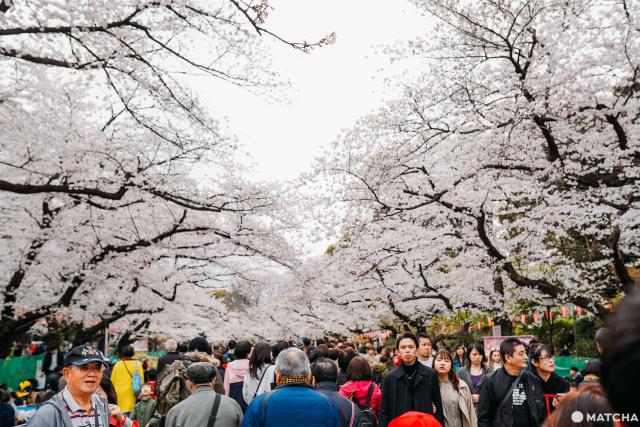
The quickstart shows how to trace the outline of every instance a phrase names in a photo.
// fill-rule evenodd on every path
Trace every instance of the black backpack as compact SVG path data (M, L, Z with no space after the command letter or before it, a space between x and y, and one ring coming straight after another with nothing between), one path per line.
M362 427L378 427L378 421L376 416L374 412L370 406L373 393L375 388L375 384L371 383L369 388L367 397L364 405L360 405L357 400L352 397L352 401L357 405L361 412L361 423Z

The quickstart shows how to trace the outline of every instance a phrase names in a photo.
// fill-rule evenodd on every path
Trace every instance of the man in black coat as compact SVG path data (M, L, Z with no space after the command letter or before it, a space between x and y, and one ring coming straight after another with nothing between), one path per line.
M176 340L172 339L168 339L165 343L164 346L167 353L159 358L158 360L156 372L158 376L159 376L163 369L167 366L171 365L174 361L179 360L183 357L181 354L176 351L178 346Z
M546 414L545 401L542 382L536 375L525 369L527 365L527 356L524 343L516 338L509 338L501 343L500 350L503 362L503 367L485 377L480 394L478 409L478 427L540 427Z
M45 388L58 392L58 387L60 372L64 366L64 356L56 344L50 344L48 347L43 361L42 370L46 377L46 383Z
M311 367L314 389L318 392L322 394L334 403L340 412L341 427L361 427L361 411L354 403L339 393L337 385L338 370L334 362L329 359L323 358L319 358Z
M379 427L387 427L390 421L409 411L416 411L434 415L439 422L444 426L444 414L437 375L433 369L418 362L417 357L418 339L413 333L404 333L396 340L396 347L399 351L402 363L384 378ZM435 405L435 415L433 410Z

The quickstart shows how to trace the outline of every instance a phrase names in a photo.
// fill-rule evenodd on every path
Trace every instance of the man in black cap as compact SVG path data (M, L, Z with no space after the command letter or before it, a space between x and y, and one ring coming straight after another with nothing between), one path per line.
M189 342L188 348L188 352L182 355L170 364L166 366L157 378L157 386L158 393L156 401L156 410L161 418L165 418L173 407L184 399L183 391L186 384L186 371L191 364L199 362L204 362L213 364L213 358L210 356L211 352L211 348L207 340L202 337L198 336ZM219 394L224 394L223 381L217 368L215 374L214 389ZM177 387L173 386L176 381L183 385Z
M64 367L62 371L67 384L64 389L42 405L32 417L29 422L28 426L37 427L107 427L109 423L109 411L111 408L111 414L119 423L126 419L116 406L109 408L106 400L95 394L100 384L106 361L102 353L94 347L89 345L74 347L68 354L64 361Z

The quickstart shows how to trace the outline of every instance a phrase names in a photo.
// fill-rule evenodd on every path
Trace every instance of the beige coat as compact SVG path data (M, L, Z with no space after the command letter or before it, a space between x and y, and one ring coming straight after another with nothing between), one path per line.
M468 385L463 380L459 380L459 385L458 392L459 400L458 398L459 406L461 411L463 422L463 427L477 427L477 418L473 403L472 402L471 393ZM444 414L445 420L448 424L446 412Z

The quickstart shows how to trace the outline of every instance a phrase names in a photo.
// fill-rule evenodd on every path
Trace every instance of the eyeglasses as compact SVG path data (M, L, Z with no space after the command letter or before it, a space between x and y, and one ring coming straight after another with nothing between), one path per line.
M549 355L545 356L541 356L540 359L541 360L555 360L555 355Z

